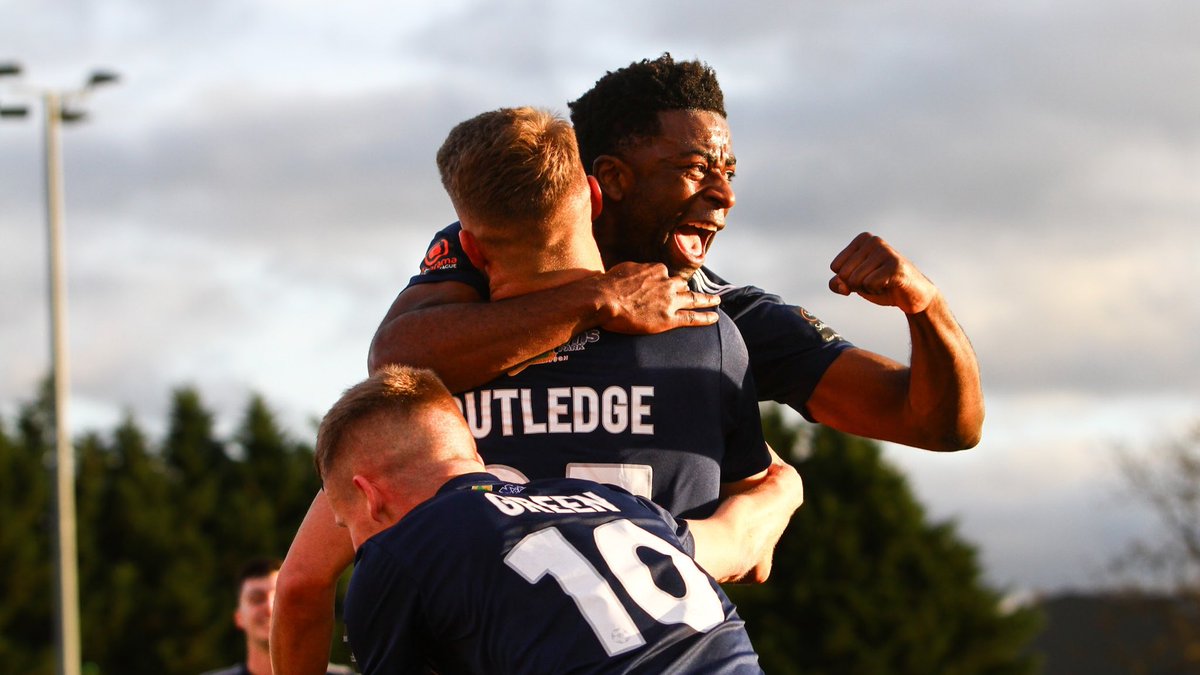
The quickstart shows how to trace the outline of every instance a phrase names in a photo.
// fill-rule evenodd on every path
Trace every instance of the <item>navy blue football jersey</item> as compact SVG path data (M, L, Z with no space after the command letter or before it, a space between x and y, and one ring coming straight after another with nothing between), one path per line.
M593 328L556 349L549 362L538 363L455 396L489 470L512 481L565 477L583 478L619 485L639 496L648 497L678 516L701 518L710 515L719 501L721 484L744 479L765 470L770 463L744 344L731 320L722 314L716 325L664 332L656 335L625 335Z
M785 304L780 297L753 286L734 286L703 266L688 282L694 290L720 296L722 310L734 320L746 344L759 400L775 401L793 407L807 419L813 421L807 407L807 401L826 370L842 352L854 346L803 307Z
M359 668L368 675L435 671L447 675L462 673L703 673L707 674L762 673L744 625L720 587L693 562L691 533L661 508L621 490L588 481L560 479L517 485L479 473L457 477L392 527L368 539L359 549L343 608L348 637Z
M812 421L806 403L822 376L839 354L854 346L802 307L786 304L779 297L752 286L733 286L707 268L701 268L689 281L694 290L719 295L722 301L721 307L735 322L746 344L759 400L772 400L791 406ZM471 285L485 300L489 297L487 277L473 266L461 248L458 237L461 225L456 222L436 234L417 274L409 280L409 285L454 281Z

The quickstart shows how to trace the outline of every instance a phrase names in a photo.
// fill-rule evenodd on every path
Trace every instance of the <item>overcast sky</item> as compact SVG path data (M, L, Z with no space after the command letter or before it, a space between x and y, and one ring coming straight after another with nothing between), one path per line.
M901 250L942 288L978 351L989 406L983 443L970 452L947 455L887 447L934 518L956 520L962 535L978 546L990 581L1007 590L1053 590L1106 583L1105 564L1153 521L1121 492L1114 447L1149 448L1200 418L1200 302L1200 4L1184 1L1145 4L1099 0L1055 2L780 3L510 2L318 2L311 0L0 0L0 59L24 63L23 84L72 89L94 66L116 69L124 80L87 100L90 121L64 131L73 427L107 430L128 409L148 429L161 430L171 389L194 384L228 430L253 392L261 392L299 438L345 387L364 377L367 345L385 309L413 272L432 233L454 217L437 179L433 154L452 124L487 109L528 103L560 110L606 71L667 51L712 64L724 85L739 168L737 205L709 260L729 280L761 286L809 309L859 345L907 361L907 332L901 314L827 291L828 263L859 231L872 230ZM0 126L0 412L9 418L49 368L40 124L6 118ZM37 101L6 79L0 82L0 104Z

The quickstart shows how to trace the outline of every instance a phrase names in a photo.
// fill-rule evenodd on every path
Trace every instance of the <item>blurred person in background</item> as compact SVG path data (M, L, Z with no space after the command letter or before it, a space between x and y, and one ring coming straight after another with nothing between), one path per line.
M245 660L239 664L216 670L208 671L202 675L273 675L269 646L269 639L277 577L282 563L282 559L262 557L249 560L243 567L239 575L237 588L238 600L233 616L234 623L245 635L246 653ZM345 666L330 664L327 671L329 675L351 675L353 670Z

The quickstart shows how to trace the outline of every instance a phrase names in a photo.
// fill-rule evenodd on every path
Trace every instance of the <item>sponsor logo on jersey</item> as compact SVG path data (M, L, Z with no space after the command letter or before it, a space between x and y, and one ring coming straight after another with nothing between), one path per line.
M458 258L454 256L450 256L450 242L445 238L440 238L431 245L424 258L421 265L421 274L425 274L440 269L456 269L458 262Z
M503 495L520 494L526 490L526 486L509 483L507 483L500 486L498 493Z
M583 351L589 343L599 342L600 336L599 330L593 329L575 336L569 341L556 349L557 353L574 352Z
M819 319L802 307L797 307L796 310L799 315L814 328L825 342L831 342L835 340L841 340L842 338L833 328L825 324Z
M576 434L598 432L617 434L652 435L654 431L652 406L654 394L654 386L623 386L612 385L600 391L590 387L553 387L542 390L507 388L486 389L465 393L454 397L475 439L482 439L492 435L509 436L544 434ZM544 405L535 405L534 396L544 397Z
M506 372L507 376L514 376L531 366L547 363L554 363L567 361L571 353L583 351L588 344L600 341L600 330L592 329L575 336L568 342L518 365Z

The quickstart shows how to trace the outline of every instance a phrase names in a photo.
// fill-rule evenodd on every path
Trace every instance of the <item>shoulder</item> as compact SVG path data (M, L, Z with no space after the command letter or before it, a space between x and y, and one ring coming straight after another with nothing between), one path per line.
M842 343L846 340L834 329L802 306L789 304L779 296L754 286L735 286L706 268L702 268L693 275L690 286L699 291L719 295L721 299L720 309L731 317L749 344L756 341L747 333L774 333L780 331L791 336L799 336L804 343Z
M455 222L439 231L432 239L420 264L418 273L409 279L408 289L422 284L433 284L450 281L466 284L472 287L481 298L487 299L489 290L486 276L472 264L462 247L459 238L459 234L462 228L460 222Z
M461 224L456 221L436 233L433 238L420 265L420 274L424 275L434 271L446 268L455 269L465 256L462 251L459 236L461 229Z
M694 273L689 282L690 287L697 291L720 296L722 309L736 320L747 311L760 304L775 305L785 305L784 301L777 295L769 293L758 287L746 285L741 286L730 283L705 266Z

